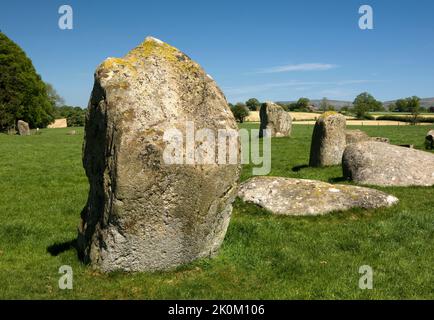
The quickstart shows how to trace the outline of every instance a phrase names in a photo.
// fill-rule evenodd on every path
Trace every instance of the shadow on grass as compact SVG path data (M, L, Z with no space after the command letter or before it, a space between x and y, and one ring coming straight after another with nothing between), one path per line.
M303 165L294 166L292 169L293 172L298 172L302 170L302 169L309 168L309 165L305 164Z
M56 243L47 247L47 252L51 254L52 256L56 256L66 251L73 249L77 249L77 244L76 239L74 239L69 241L61 243Z
M331 183L336 183L349 181L350 180L344 177L336 177L328 179L328 182Z

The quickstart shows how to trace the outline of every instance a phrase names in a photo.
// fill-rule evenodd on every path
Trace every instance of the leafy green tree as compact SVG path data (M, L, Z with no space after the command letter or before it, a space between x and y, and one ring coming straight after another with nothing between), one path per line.
M415 124L417 123L418 117L420 113L420 98L416 96L413 96L406 99L407 102L408 112L410 112L412 116L412 123Z
M297 109L301 110L305 109L309 106L310 102L311 101L307 98L303 98L303 97L299 99L296 104L297 105Z
M47 93L46 85L41 78L36 72L31 61L20 47L8 38L7 36L0 32L0 106L1 112L0 131L2 131L15 126L16 122L21 119L29 123L30 127L45 127L54 120L53 116L54 106Z
M243 103L238 103L230 109L232 110L232 111L234 115L235 119L241 123L243 123L245 118L249 115L249 110L245 104Z
M63 106L61 107L57 107L55 110L55 118L59 119L60 118L65 118L67 119L67 123L69 127L77 127L84 126L85 123L86 109L82 109L81 107Z
M408 112L408 100L406 99L399 99L395 102L394 106L394 110L392 111L399 112Z
M65 105L65 102L63 98L61 97L50 83L46 83L46 91L49 99L52 104L56 107L60 107Z
M381 102L376 100L373 96L366 92L359 94L355 99L353 103L355 113L357 118L360 119L364 119L367 115L368 112L376 111L380 111L384 109Z
M251 111L255 111L259 110L261 103L256 98L252 98L248 100L247 100L245 104Z
M320 105L320 109L325 112L326 111L328 110L329 104L328 100L325 96L321 101Z

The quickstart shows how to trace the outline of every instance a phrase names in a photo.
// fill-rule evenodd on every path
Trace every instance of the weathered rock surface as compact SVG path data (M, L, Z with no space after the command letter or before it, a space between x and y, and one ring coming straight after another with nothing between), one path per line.
M241 184L238 195L243 201L255 204L276 214L283 215L319 215L328 213L334 211L344 211L355 207L369 209L390 206L398 202L397 198L377 190L362 187L346 185L335 185L319 181L277 177L255 177Z
M434 130L430 130L427 134L425 139L425 143L426 149L430 149L430 150L434 149Z
M337 165L341 164L342 159L342 155L346 145L346 117L336 112L326 112L321 115L317 121L316 121L312 137L309 165L313 167L319 167Z
M380 142L368 141L349 145L345 150L343 157L343 169L344 177L351 179L359 183L383 186L429 186L434 185L434 154L414 149L397 146Z
M217 135L219 129L237 129L236 123L223 94L211 77L207 75L199 65L177 49L149 36L144 42L121 59L108 57L96 70L94 88L90 99L86 123L83 162L90 185L88 201L82 212L82 219L78 236L78 252L83 260L104 271L122 270L129 271L148 271L168 269L200 258L214 255L223 241L232 211L232 201L236 195L240 168L238 164L168 164L163 155L169 144L162 136L170 129L176 129L183 133L184 140L190 127L187 122L194 125L195 132L206 127ZM181 160L197 156L201 141L195 141L196 152L187 151L181 154ZM184 151L180 150L171 150L175 153Z
M22 120L18 120L17 124L18 130L19 135L25 136L30 135L30 131L29 124L26 122Z
M282 107L274 103L270 102L266 102L261 105L260 112L260 122L261 120L260 129L260 137L265 136L265 129L269 129L271 132L271 137L279 137L290 136L292 127L292 119L289 113L285 111Z

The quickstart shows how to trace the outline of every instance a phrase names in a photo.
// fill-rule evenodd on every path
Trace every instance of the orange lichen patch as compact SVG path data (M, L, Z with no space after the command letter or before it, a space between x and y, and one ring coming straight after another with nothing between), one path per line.
M130 59L116 58L108 58L101 64L100 68L102 68L108 70L113 70L117 69L128 68L134 75L138 73L132 62Z
M174 67L180 70L180 72L196 72L200 70L199 65L194 62L176 48L170 45L153 38L147 37L144 42L130 52L125 58L130 61L142 61L151 56L159 57L167 61Z
M326 118L330 116L338 114L338 112L334 111L327 111L323 113L320 117L321 118Z

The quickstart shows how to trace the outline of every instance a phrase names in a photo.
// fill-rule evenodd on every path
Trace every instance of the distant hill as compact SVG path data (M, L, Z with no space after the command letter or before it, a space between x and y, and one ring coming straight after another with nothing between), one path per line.
M328 103L333 106L338 110L345 106L352 106L352 101L334 100L328 100ZM421 107L426 108L433 106L434 106L434 97L432 98L422 98L421 101ZM314 100L310 100L312 105L318 108L319 108L322 100L320 99L312 99ZM391 100L393 101L387 101L383 102L383 104L386 108L391 104L396 102L396 100ZM275 103L279 103L286 104L297 102L295 101L278 101Z
M328 104L333 106L338 110L345 106L349 106L352 107L352 101L332 100L328 100ZM322 99L312 99L314 100L310 100L311 105L315 106L315 107L319 108L321 103ZM295 101L279 101L275 103L279 103L286 104L297 102Z

